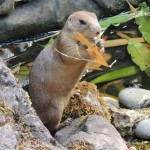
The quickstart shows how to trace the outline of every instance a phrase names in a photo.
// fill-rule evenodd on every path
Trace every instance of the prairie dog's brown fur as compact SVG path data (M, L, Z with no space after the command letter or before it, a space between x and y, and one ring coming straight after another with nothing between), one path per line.
M67 55L79 58L76 49L80 52L80 55L84 58L89 58L89 55L85 49L85 47L77 41L74 37L74 32L79 32L83 34L86 38L92 41L93 38L99 35L101 29L99 23L95 14L90 12L82 11L73 13L71 16L70 15L67 21L55 42L44 49L38 56L33 64L30 76L30 84L29 89L32 103L38 115L42 121L48 128L52 132L56 130L59 126L64 108L65 108L71 95L71 93L74 88L76 84L79 80L88 62L84 60L78 60L71 58L65 56L57 52L55 49Z

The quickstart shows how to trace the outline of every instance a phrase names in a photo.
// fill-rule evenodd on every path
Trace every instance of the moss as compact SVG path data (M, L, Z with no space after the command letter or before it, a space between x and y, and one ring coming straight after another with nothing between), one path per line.
M3 100L0 100L0 109L3 113L7 115L11 113L9 112L13 112L12 111L9 107L6 106Z
M42 144L44 143L41 143L41 142L38 138L31 134L30 127L29 128L23 120L20 120L20 123L22 123L23 131L22 131L20 136L21 138L17 146L17 149L22 150L24 150L26 148L32 148L38 150L50 150L52 149L48 146Z
M86 116L82 116L82 117L79 122L78 127L79 127L87 120L88 116L87 114Z
M135 140L130 144L136 147L137 149L138 150L150 150L150 142L149 141Z
M20 143L19 143L17 148L20 150L24 150L26 148L31 148L39 150L51 150L51 148L47 147L40 143L39 139L35 138L36 137L31 138L27 136L29 135L26 135L29 133L24 133L26 134L22 135L22 138Z
M94 150L94 146L91 144L85 142L85 141L78 140L74 142L69 144L67 147L69 150Z
M81 116L91 115L92 114L96 114L101 116L105 118L110 121L111 120L111 116L107 107L101 95L94 84L86 82L83 82L79 83L76 89L81 91L80 95L75 95L74 97L70 98L69 104L68 105L64 111L63 118L62 120L64 120L70 117L71 118L77 118ZM92 93L92 97L95 99L99 100L100 104L101 104L101 109L99 106L92 104L89 103L84 100L84 99L87 95L89 91Z

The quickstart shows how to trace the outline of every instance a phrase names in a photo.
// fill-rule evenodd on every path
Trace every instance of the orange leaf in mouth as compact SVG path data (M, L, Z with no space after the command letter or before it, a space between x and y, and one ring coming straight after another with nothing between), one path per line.
M77 32L76 31L75 37L76 39L80 41L80 42L88 47L87 51L93 60L101 65L109 67L109 66L103 57L100 52L97 48L97 47L92 45L81 33Z

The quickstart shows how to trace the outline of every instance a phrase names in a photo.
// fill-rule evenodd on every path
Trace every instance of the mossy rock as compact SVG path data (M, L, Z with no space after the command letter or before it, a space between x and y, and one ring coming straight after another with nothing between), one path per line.
M85 82L81 82L77 85L76 90L80 90L81 92L80 94L76 95L73 96L75 97L71 97L68 105L64 111L63 118L62 120L64 120L70 117L73 118L77 118L81 116L91 115L92 114L96 114L101 116L105 118L110 121L111 120L111 116L109 112L109 110L103 99L101 95L97 89L97 88L94 84L90 83L83 81Z

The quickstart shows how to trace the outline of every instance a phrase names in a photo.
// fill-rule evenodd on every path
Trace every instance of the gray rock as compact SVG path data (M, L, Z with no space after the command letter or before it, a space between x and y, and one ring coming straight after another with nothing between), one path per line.
M10 13L14 8L14 0L2 0L4 1L0 1L0 15L4 15Z
M135 131L135 127L141 120L150 118L150 110L138 109L140 110L133 110L123 109L119 108L121 109L111 109L112 121L113 125L116 127L120 134L124 137L129 137L133 136L133 135Z
M106 8L104 9L103 9L106 14L109 15L110 13L114 13L118 11L123 10L126 8L127 10L128 6L128 5L126 1L124 0L118 0L120 1L114 0L109 1L111 0L94 0L97 4L103 8ZM141 2L143 1L139 0L127 0L133 5L137 5Z
M96 4L89 0L84 0L80 1L72 0L73 1L67 0L62 1L60 0L34 0L29 3L16 7L14 11L7 17L0 18L0 28L2 32L0 34L0 40L1 42L8 41L11 39L17 40L15 39L29 38L36 35L36 34L40 34L52 30L56 30L56 26L58 29L58 25L59 23L59 28L61 27L66 17L74 12L78 10L86 10L84 9L91 11L98 10L99 8ZM96 13L100 13L100 10L99 12Z
M58 141L60 143L66 147L72 149L76 146L84 148L86 147L87 149L100 150L100 149L107 150L128 150L128 149L125 143L113 125L112 125L105 119L99 116L95 115L92 115L88 117L87 120L83 119L82 117L75 120L71 125L66 127L62 129L56 133L55 137Z
M136 126L135 132L136 136L142 139L148 139L149 141L150 137L150 119L146 119L142 121Z
M10 49L6 48L5 48L1 51L3 51L3 53L2 57L5 59L7 59L14 56L14 52L13 54Z
M128 108L133 109L137 109L141 108L150 107L150 91L148 90L143 89L139 88L126 88L121 91L120 92L118 98L119 96L120 102L121 104Z
M31 106L31 102L30 102L28 94L21 87L17 82L15 78L11 73L9 69L8 69L0 58L0 101L2 105L0 105L0 106L5 113L4 114L0 114L1 115L0 119L4 122L6 120L7 125L6 123L4 126L0 127L0 135L1 139L0 142L0 149L4 150L15 149L18 144L18 149L22 149L26 148L31 147L34 149L38 149L40 144L40 148L49 150L51 149L60 150L64 150L66 149L62 146L56 141L54 139L49 132L44 126L43 124ZM4 117L5 114L5 118Z
M17 145L17 141L15 133L10 125L6 124L8 125L5 125L1 127L0 128L0 140L1 138L0 143L0 150L15 150Z

